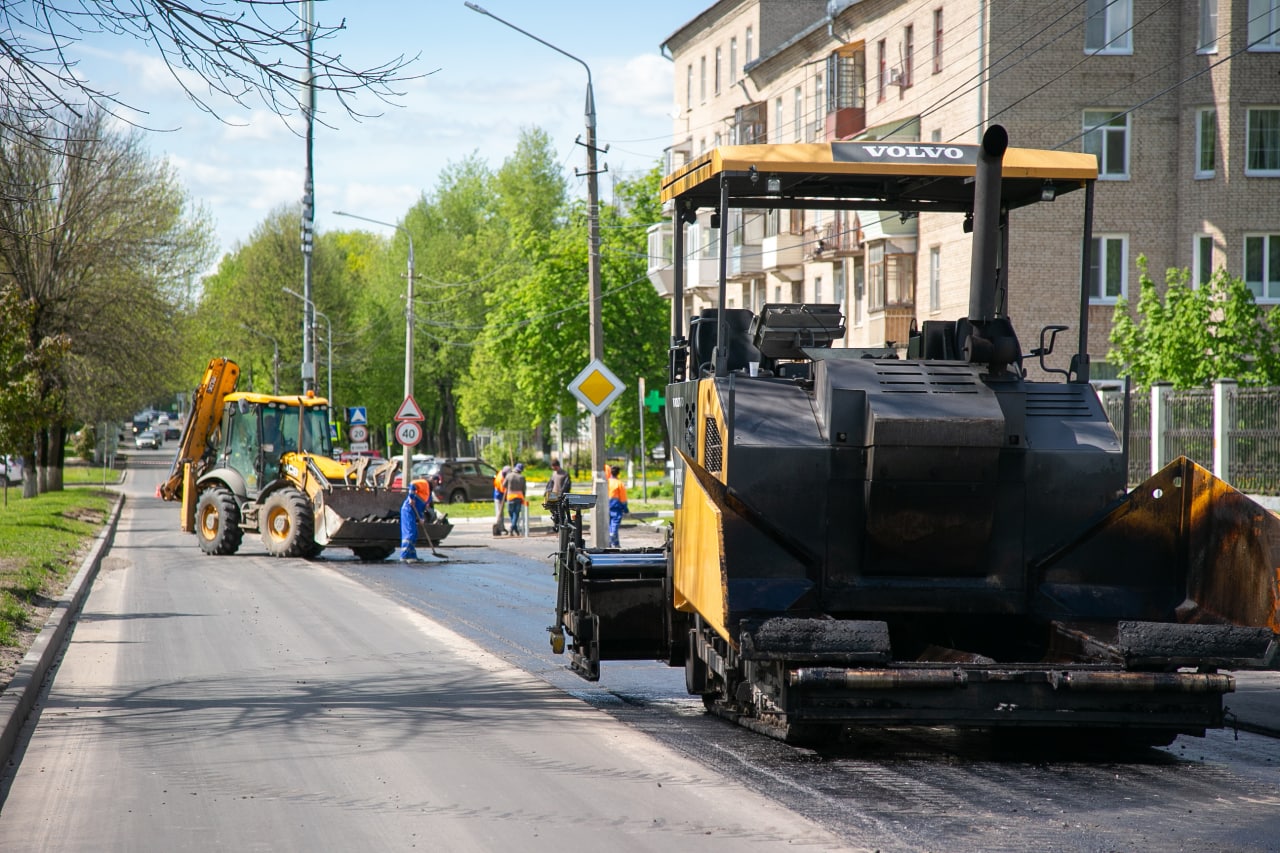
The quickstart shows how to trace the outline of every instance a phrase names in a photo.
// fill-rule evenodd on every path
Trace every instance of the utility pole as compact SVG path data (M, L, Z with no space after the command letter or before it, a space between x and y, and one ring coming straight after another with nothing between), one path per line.
M314 13L313 0L302 0L302 22L305 38L307 65L304 83L305 87L303 111L306 125L306 166L301 221L301 249L303 256L303 292L304 296L303 349L301 372L303 392L314 391L316 374L315 357L315 325L312 296L312 265L314 234L314 190L313 157L315 97L312 46L314 30Z
M587 165L585 173L575 170L575 176L587 178L587 202L589 247L588 264L589 288L589 348L591 361L603 363L602 291L600 261L598 174L608 168L597 168L597 154L608 150L596 147L596 114L591 71L586 62L549 42L497 16L469 0L463 4L473 11L491 18L578 63L585 69L587 76L585 112L586 140L576 140L586 148ZM607 547L607 505L605 465L605 412L591 417L592 483L596 499L591 526L595 547Z

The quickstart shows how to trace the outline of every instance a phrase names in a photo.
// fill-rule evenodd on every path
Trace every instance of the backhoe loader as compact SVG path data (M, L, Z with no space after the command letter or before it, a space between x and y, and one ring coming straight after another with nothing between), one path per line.
M169 501L182 501L181 530L195 533L199 547L209 555L229 555L239 550L245 530L258 532L269 555L280 557L317 557L325 547L348 547L361 560L376 561L393 554L400 540L399 512L407 492L389 485L398 469L395 460L371 469L366 458L347 466L333 459L327 400L313 395L281 396L235 391L240 368L228 358L213 358L194 394L192 412L168 476L157 489L157 496ZM419 527L419 543L439 543L452 528L446 517L435 514Z

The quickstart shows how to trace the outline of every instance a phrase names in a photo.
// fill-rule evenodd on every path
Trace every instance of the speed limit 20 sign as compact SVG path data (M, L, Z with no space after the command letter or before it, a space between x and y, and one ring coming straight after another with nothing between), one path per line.
M368 430L366 426L357 424L352 424L348 431L350 440L354 442L363 442L368 440Z
M395 431L395 436L398 443L404 446L409 447L416 446L420 441L423 436L423 430L419 423L415 421L402 421L397 424Z

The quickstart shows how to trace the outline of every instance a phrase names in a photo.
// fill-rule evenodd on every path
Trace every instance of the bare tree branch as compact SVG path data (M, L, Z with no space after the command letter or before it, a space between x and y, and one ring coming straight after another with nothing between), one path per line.
M396 86L421 76L407 73L417 56L406 58L403 54L368 68L352 68L340 54L323 48L347 27L345 20L336 25L311 25L309 34L297 0L207 0L198 3L175 0L30 0L20 3L0 2L0 91L6 118L0 130L45 142L32 135L32 128L47 128L47 120L83 116L91 107L136 126L129 113L147 114L143 106L128 103L81 74L72 50L87 37L106 36L142 42L156 51L179 86L197 107L224 122L231 104L249 108L258 103L283 119L304 113L307 106L304 85L310 78L316 91L334 94L343 112L360 119L378 114L356 109L357 96L369 96L387 105L403 94Z

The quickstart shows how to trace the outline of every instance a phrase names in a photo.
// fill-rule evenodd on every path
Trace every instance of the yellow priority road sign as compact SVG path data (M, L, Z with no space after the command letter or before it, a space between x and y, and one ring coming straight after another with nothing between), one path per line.
M568 390L594 415L600 416L608 407L624 390L626 386L598 359L589 363L568 385Z

